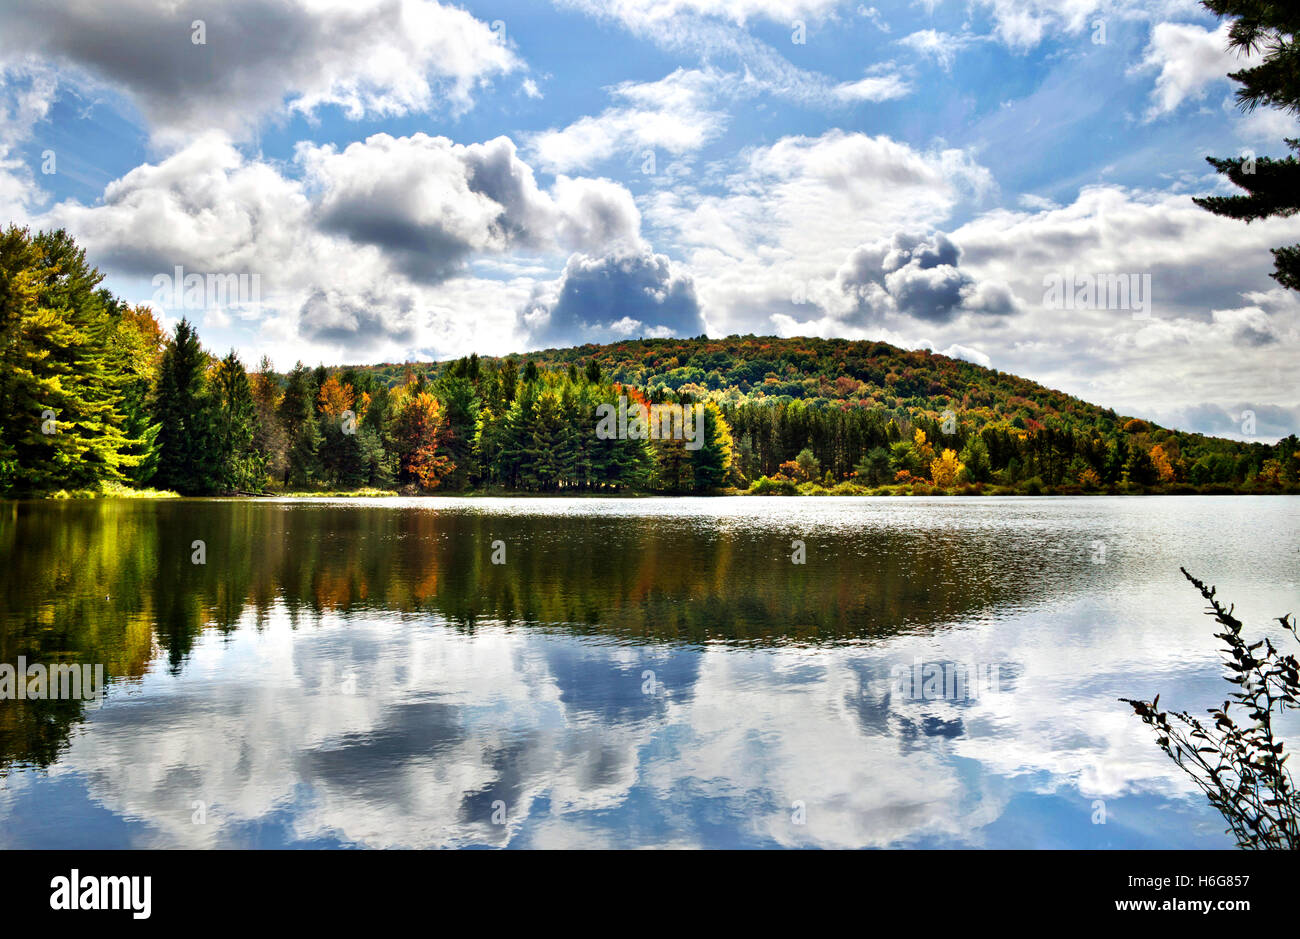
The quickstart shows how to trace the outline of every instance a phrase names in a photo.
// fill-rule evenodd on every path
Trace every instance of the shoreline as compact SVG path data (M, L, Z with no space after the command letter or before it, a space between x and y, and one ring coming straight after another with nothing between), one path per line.
M1069 487L1044 487L1036 492L1011 490L1000 486L999 491L944 489L847 492L823 488L818 491L757 493L739 490L693 493L645 492L533 492L518 490L434 491L414 493L372 489L251 493L217 493L189 496L170 491L59 492L0 499L0 502L75 502L116 500L159 501L294 501L356 499L384 500L393 499L456 499L470 501L481 499L608 499L631 500L646 499L783 498L953 498L976 499L1063 497L1093 498L1097 497L1276 496L1300 496L1300 488L1240 491L1213 487L1198 488L1186 485L1168 490L1148 489L1139 491L1119 489L1082 491Z

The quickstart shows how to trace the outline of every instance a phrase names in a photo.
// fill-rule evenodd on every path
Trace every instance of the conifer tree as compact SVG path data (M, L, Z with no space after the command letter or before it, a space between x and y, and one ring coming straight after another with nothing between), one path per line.
M265 475L266 457L255 449L257 414L250 381L242 363L233 350L214 367L212 386L215 453L218 481L222 489L240 491L260 491Z
M13 225L0 236L0 408L0 486L9 491L35 492L61 488L97 488L104 482L124 482L126 470L142 461L141 454L130 452L141 443L124 429L122 384L111 339L116 325L109 311L110 296L98 287L103 275L87 263L84 253L63 230L33 234Z
M219 484L219 468L215 459L213 415L206 377L208 357L201 347L197 334L187 319L183 318L177 326L173 337L165 349L159 369L159 380L154 402L154 418L159 427L156 439L158 462L153 485L190 495L211 492Z
M1249 112L1263 104L1300 117L1300 49L1295 41L1300 24L1300 9L1293 3L1273 3L1256 0L1203 0L1203 5L1218 16L1232 19L1229 35L1229 50L1262 55L1259 64L1228 74L1240 86L1235 94L1240 108ZM1197 198L1193 201L1215 214L1247 222L1273 216L1288 217L1300 212L1300 138L1284 138L1285 145L1294 152L1283 159L1244 155L1234 158L1205 158L1216 170L1248 194ZM1300 291L1300 244L1271 249L1275 259L1273 277L1285 287Z

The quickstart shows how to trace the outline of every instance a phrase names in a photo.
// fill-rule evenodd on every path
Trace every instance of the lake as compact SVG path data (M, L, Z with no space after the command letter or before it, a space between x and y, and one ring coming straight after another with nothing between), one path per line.
M0 663L102 665L105 689L96 700L0 700L0 848L232 847L878 847L1231 848L1223 823L1119 697L1161 694L1163 706L1200 710L1225 698L1212 622L1179 566L1214 584L1255 634L1286 638L1273 618L1300 609L1300 498L1196 497L167 500L0 503Z

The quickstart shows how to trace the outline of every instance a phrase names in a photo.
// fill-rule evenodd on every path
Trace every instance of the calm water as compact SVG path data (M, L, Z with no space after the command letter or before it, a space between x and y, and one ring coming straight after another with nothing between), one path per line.
M1289 497L1175 498L504 500L383 500L0 503L0 662L103 663L108 681L103 701L0 701L0 847L807 847L1227 847L1222 823L1117 697L1162 695L1163 704L1199 710L1224 698L1210 621L1179 565L1216 584L1253 630L1300 606L1300 499ZM970 680L911 692L897 676L936 665Z

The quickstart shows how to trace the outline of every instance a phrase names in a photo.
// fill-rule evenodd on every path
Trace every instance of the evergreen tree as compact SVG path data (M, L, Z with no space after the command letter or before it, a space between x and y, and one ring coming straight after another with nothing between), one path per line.
M1228 74L1240 86L1235 94L1240 108L1249 112L1261 105L1275 107L1294 116L1300 115L1300 51L1295 38L1300 22L1300 12L1294 4L1262 2L1258 0L1203 0L1203 5L1218 16L1233 19L1229 32L1229 50L1264 54L1259 64ZM1208 163L1248 195L1218 196L1193 199L1197 204L1217 215L1247 221L1273 216L1288 217L1300 212L1300 164L1295 154L1300 152L1300 138L1285 138L1285 143L1294 153L1284 159L1239 157L1226 159L1207 157ZM1274 279L1290 289L1300 290L1300 244L1271 249L1275 259Z
M867 453L853 469L860 482L868 485L879 486L889 481L892 475L890 452L882 446L877 446Z
M474 457L474 440L480 403L473 383L468 377L444 376L435 382L434 391L442 406L447 419L447 436L444 449L456 467L446 480L447 488L463 490L477 474ZM468 372L469 360L463 360L462 372Z
M233 349L213 370L212 382L215 454L217 474L222 489L240 491L260 491L265 476L266 459L254 446L257 424L257 413L251 385L245 369Z
M715 490L724 486L731 472L735 457L735 446L732 432L716 402L708 401L703 408L703 427L697 431L703 433L703 444L693 455L694 472L693 477L696 490Z
M287 445L285 469L283 481L285 485L310 486L320 479L321 471L318 452L322 440L314 403L318 388L315 375L299 361L287 377L285 392L280 402L279 417L286 435Z
M159 428L156 440L158 451L158 464L154 485L190 495L212 492L219 483L219 469L215 459L213 417L206 377L208 357L201 347L197 334L187 319L182 319L163 355L159 370L159 381L154 403L154 415Z
M110 312L111 296L97 288L103 275L87 263L83 252L63 230L37 233L12 226L0 236L0 408L0 486L6 491L31 492L68 487L97 488L104 482L124 482L125 472L142 461L140 439L129 437L125 428L123 380L116 366L121 362L112 342L117 325Z

